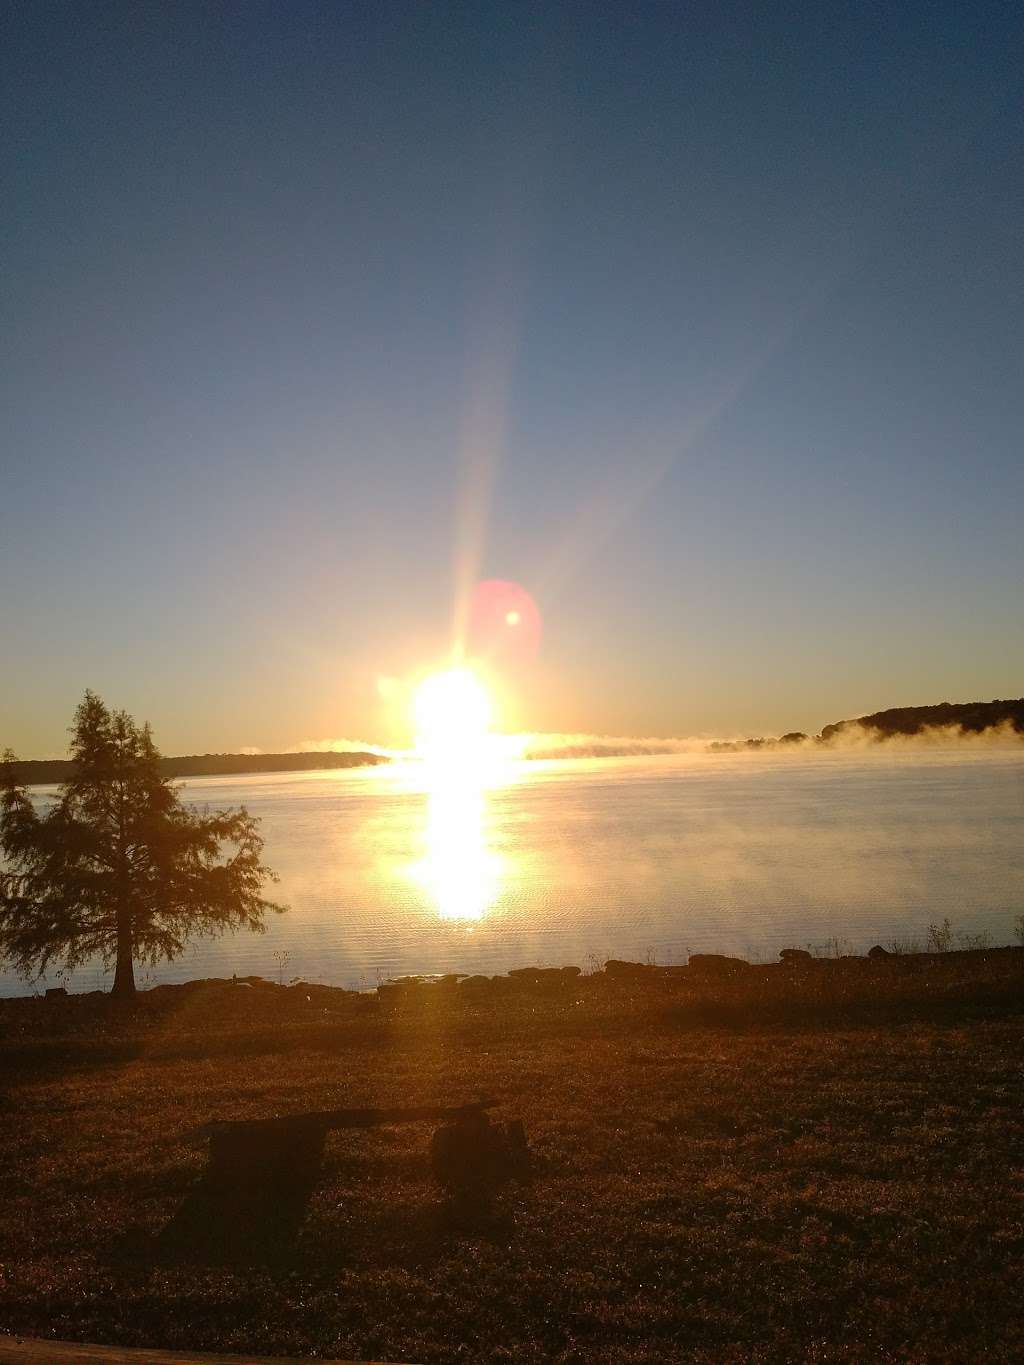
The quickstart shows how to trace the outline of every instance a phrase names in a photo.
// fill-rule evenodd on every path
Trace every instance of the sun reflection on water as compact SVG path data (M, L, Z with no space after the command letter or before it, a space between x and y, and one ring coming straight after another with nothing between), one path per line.
M464 669L428 678L417 696L417 760L408 766L408 776L426 797L423 831L423 856L408 869L416 882L428 893L441 919L471 926L481 921L499 899L506 860L491 844L489 807L493 790L513 780L514 739L489 733L490 703L479 682Z
M479 922L496 902L501 886L504 860L489 846L486 820L488 794L483 785L466 781L461 774L458 780L437 782L428 787L424 833L425 857L412 868L413 875L434 900L440 919L469 923Z

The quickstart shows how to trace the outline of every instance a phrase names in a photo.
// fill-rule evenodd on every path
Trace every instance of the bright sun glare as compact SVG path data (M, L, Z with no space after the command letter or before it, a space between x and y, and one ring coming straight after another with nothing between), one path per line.
M485 814L488 754L495 739L489 732L493 712L490 698L482 682L468 669L458 668L426 677L414 696L414 715L417 754L423 760L427 799L424 858L411 870L433 897L442 918L470 923L481 919L495 898L500 881L500 860L487 846Z
M463 759L472 753L485 739L491 722L492 710L489 696L480 681L468 669L454 669L430 676L421 684L416 694L414 706L417 748L421 754L450 761Z

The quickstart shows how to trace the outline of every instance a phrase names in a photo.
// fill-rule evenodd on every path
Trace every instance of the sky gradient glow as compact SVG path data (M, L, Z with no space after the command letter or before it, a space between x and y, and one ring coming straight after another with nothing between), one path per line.
M46 4L9 7L0 34L4 285L0 478L0 739L28 757L62 753L72 711L85 686L152 723L165 753L281 747L332 736L396 743L406 720L387 685L444 664L458 603L478 577L518 581L534 596L544 623L539 653L505 682L503 723L534 730L646 735L781 733L888 706L1024 693L1024 364L1023 13L1019 4L420 4Z

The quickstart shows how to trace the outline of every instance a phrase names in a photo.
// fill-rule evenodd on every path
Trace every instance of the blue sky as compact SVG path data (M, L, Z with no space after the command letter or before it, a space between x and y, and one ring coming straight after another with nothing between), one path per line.
M0 38L4 276L0 514L0 738L25 754L60 753L73 706L86 686L152 722L166 752L288 747L311 737L398 741L405 715L381 697L380 676L406 680L445 660L458 591L474 578L516 579L534 595L545 624L539 657L498 682L505 723L540 730L661 736L807 729L884 706L1022 693L1024 242L1024 18L1018 5L292 4L34 5L8 8Z

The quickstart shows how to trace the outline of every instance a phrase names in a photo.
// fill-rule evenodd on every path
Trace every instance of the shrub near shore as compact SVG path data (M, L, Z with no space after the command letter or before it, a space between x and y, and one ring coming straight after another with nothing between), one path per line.
M211 982L145 991L128 1007L100 995L0 1002L9 1122L0 1134L6 1200L0 1206L0 1329L123 1344L421 1360L1019 1359L1024 1346L1015 1299L1023 1240L1017 1207L1024 1136L1018 1101L1024 952L997 950L900 958L656 968L630 963L590 975L534 970L482 982L408 981L370 996L301 984ZM155 1238L193 1184L204 1155L196 1129L213 1117L256 1117L336 1106L453 1103L494 1092L526 1124L536 1177L476 1220L458 1221L428 1177L424 1132L409 1128L331 1139L326 1167L297 1247L275 1265L213 1266L162 1257Z

